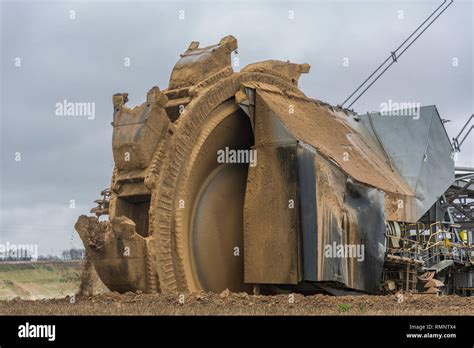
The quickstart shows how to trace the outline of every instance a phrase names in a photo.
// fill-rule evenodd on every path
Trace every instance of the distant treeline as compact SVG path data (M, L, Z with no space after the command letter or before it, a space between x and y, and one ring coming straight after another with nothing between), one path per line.
M80 260L84 258L84 256L85 250L81 248L82 249L76 248L70 248L72 249L62 251L62 259L67 260Z

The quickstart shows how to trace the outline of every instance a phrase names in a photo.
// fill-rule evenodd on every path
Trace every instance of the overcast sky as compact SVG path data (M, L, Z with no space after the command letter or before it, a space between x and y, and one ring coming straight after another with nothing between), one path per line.
M300 87L308 96L338 105L362 82L442 1L238 1L164 2L138 1L58 1L50 2L1 0L1 38L0 135L1 139L0 196L0 242L38 244L40 254L57 253L62 249L82 245L73 227L78 215L88 213L101 189L109 186L113 163L111 148L112 94L128 91L131 106L144 102L147 90L156 85L166 89L171 69L191 41L200 41L203 46L217 43L221 37L231 34L238 39L240 67L259 60L276 59L311 64L311 73L301 77ZM418 102L424 105L436 104L442 118L453 120L447 126L449 136L455 136L473 110L473 6L471 2L457 0L439 19L367 93L353 108L360 113L379 109L382 102ZM55 104L65 99L72 102L95 102L95 118L56 116ZM464 146L457 165L474 166L473 136ZM130 58L130 67L123 66L126 58ZM75 200L75 208L70 207L70 200ZM290 10L294 12L294 19L289 19ZM350 65L342 66L346 57ZM178 18L184 9L184 19Z

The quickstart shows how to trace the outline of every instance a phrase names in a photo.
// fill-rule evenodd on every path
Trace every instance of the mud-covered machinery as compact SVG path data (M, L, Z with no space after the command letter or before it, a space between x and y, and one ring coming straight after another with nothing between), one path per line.
M309 65L271 60L249 65L235 73L231 66L231 53L238 48L236 39L228 35L216 45L202 48L193 41L175 65L167 89L151 88L144 103L133 108L126 107L127 93L113 95L114 118L112 143L115 166L109 195L98 202L97 215L108 214L107 221L81 215L76 226L101 279L111 290L157 292L194 291L251 291L265 285L294 290L340 288L377 293L386 274L387 256L393 245L387 246L387 235L404 224L417 223L454 181L454 165L451 156L451 145L435 106L419 108L417 117L390 117L379 114L357 115L350 111L308 98L297 86L300 75L309 72ZM393 252L391 257L406 257Z

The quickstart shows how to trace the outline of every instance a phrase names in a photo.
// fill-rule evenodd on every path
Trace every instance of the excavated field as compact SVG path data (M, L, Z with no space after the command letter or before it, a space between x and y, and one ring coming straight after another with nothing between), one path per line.
M305 296L299 295L253 296L241 293L225 293L219 294L202 293L184 295L184 304L182 295L141 294L129 293L125 294L109 293L88 297L78 296L72 304L69 298L30 301L17 299L6 301L0 301L0 315L474 315L474 297L444 296L405 294L401 302L399 296L392 295L386 296L371 296L367 295L338 297L322 295Z
M36 262L0 262L0 300L9 300L18 297L25 300L63 298L68 295L77 292L80 280L81 268L81 263L77 261L61 262L63 261L38 261Z

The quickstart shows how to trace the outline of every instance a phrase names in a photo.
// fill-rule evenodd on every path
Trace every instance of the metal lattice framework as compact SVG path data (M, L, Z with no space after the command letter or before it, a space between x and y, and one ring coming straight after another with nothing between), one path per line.
M458 173L456 175L456 179L449 189L446 192L444 196L444 203L451 218L456 224L460 224L463 229L474 229L474 168L462 168L463 170L471 170L470 172Z

